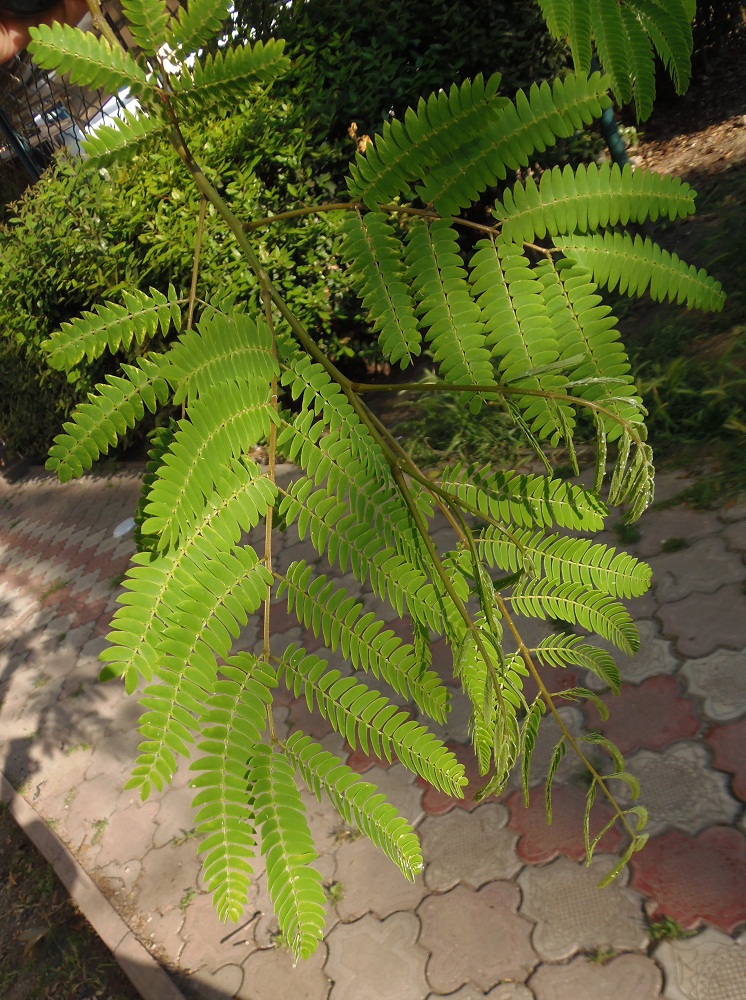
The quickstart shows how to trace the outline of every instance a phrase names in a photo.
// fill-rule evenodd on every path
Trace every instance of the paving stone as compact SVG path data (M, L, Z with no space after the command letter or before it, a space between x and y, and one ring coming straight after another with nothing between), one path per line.
M442 994L430 994L426 1000L534 1000L533 994L524 984L506 983L495 987L486 994L470 985L466 985L454 993L448 994L447 998Z
M235 996L240 989L243 981L244 973L241 966L230 964L223 966L214 973L210 973L205 968L189 977L188 981L198 1000L226 1000Z
M740 586L728 585L711 594L692 595L679 601L662 605L656 613L661 622L663 635L674 640L679 654L684 657L704 657L721 647L739 650L746 647L746 598Z
M337 850L335 880L341 885L343 894L335 909L344 922L352 922L371 912L381 920L399 910L415 910L427 892L421 875L411 882L404 876L395 864L366 838L362 838L344 844Z
M304 697L294 699L291 703L288 719L291 733L298 729L317 740L319 740L333 731L331 724L317 711L311 712Z
M532 794L528 808L524 807L522 791L515 791L506 802L510 813L509 827L519 834L517 852L520 859L529 864L540 864L562 855L578 860L585 856L585 849L583 828L586 797L586 790L578 785L557 784L553 789L552 800L552 825L547 822L545 796L537 791ZM592 810L590 827L591 837L597 836L613 815L611 809L598 796ZM612 853L618 851L622 844L623 836L616 826L605 834L598 846L598 850Z
M626 887L626 872L622 872L615 882L601 890L597 884L616 862L616 857L608 855L595 855L589 867L561 858L542 868L525 868L517 878L523 892L522 914L536 921L533 937L533 947L544 961L557 961L571 957L576 951L612 948L619 950L645 949L647 941L640 896Z
M92 876L99 885L105 884L107 890L106 895L116 894L123 900L130 895L134 885L140 874L142 864L137 858L133 858L123 863L111 862L104 866L91 869Z
M489 883L476 892L461 884L443 895L430 896L423 902L418 911L422 924L420 943L431 952L427 967L427 978L435 993L450 993L469 982L484 992L505 979L524 982L536 964L537 957L530 943L531 925L516 913L520 896L515 884L501 881Z
M201 865L197 858L197 845L191 840L179 845L170 844L165 847L150 850L142 859L142 869L134 888L137 907L144 913L158 912L162 914L175 907L179 907L186 894L196 889L197 873Z
M718 512L718 519L724 523L729 524L746 519L746 500L732 501L725 504Z
M639 686L623 685L618 696L609 701L610 718L602 722L594 705L586 702L585 709L590 727L599 729L618 746L623 754L631 753L641 748L652 749L661 749L678 740L687 739L696 735L701 725L694 713L692 701L679 695L677 682L672 676L657 676L642 682Z
M471 703L465 694L459 689L453 689L451 693L451 710L448 714L444 723L440 723L428 718L423 720L428 729L439 739L445 742L451 741L466 742L469 737L469 722L472 712Z
M704 711L707 716L716 721L726 721L737 718L746 713L746 652L721 649L709 656L687 662L682 671L687 681L689 692L704 698Z
M712 928L706 928L703 932L692 938L664 942L656 949L655 957L663 966L666 977L665 1000L746 1000L746 935L736 941Z
M189 899L185 897L182 907L184 917L180 935L184 943L179 959L179 966L189 973L204 968L211 973L215 973L226 964L241 966L248 954L255 950L252 924L254 914L250 907L237 924L220 922L212 902L212 895L208 893L198 893Z
M744 520L731 524L723 530L721 536L727 547L732 550L741 554L746 553L746 523Z
M708 751L698 743L681 742L660 753L642 751L626 759L627 770L639 779L642 793L637 801L648 809L650 819L644 831L652 837L671 827L693 835L710 826L733 823L741 807L729 794L727 776L711 769ZM628 786L622 783L617 790L619 801L626 806L632 804Z
M714 728L706 739L706 743L710 746L713 752L713 762L716 767L732 774L732 789L742 802L746 802L746 755L743 750L746 745L746 716L738 721Z
M738 831L724 826L705 830L694 838L673 830L651 839L642 851L632 856L632 885L652 899L651 911L653 916L667 915L686 928L692 928L705 921L726 932L731 932L740 924L746 922L746 838Z
M672 674L678 667L680 662L676 656L670 641L660 637L660 629L657 623L651 620L635 621L640 637L640 651L632 656L622 653L612 644L597 636L593 636L590 641L595 645L602 647L611 653L619 669L623 683L638 684L650 677L665 674ZM608 688L604 680L588 670L584 676L583 684L595 691L602 691Z
M159 808L155 820L155 828L153 832L153 847L159 848L165 845L179 840L194 828L194 812L191 806L194 790L187 787L171 787L161 795L159 802ZM190 776L194 777L194 771Z
M641 537L639 541L624 548L634 549L635 554L645 558L661 553L664 542L672 538L682 538L691 543L698 539L717 533L722 528L715 512L695 511L681 506L669 509L648 511L638 523ZM659 488L656 480L656 494Z
M430 991L425 978L426 951L417 940L421 924L411 912L397 912L380 922L369 914L352 924L338 924L327 938L329 953L324 972L334 982L328 1000L407 1000L426 996ZM277 991L269 1000L286 995Z
M712 593L724 585L743 581L746 571L738 555L729 551L719 537L713 536L676 551L664 553L648 560L653 572L653 586L659 602L668 602L680 600L693 593L702 592Z
M489 803L481 806L472 813L456 810L444 816L427 817L419 830L425 864L425 882L429 889L440 892L449 889L461 881L475 889L491 879L511 879L522 866L515 852L517 836L505 828L509 815L505 806L495 803Z
M292 953L287 949L271 948L254 952L243 964L243 984L236 995L236 1000L282 1000L286 997L293 1000L327 1000L331 984L323 969L327 956L327 946L322 942L310 958L304 959L294 966Z
M662 979L661 973L654 961L642 955L626 954L604 964L592 963L585 957L578 956L567 965L562 966L542 965L531 978L530 985L537 1000L612 1000L657 1000L661 997Z

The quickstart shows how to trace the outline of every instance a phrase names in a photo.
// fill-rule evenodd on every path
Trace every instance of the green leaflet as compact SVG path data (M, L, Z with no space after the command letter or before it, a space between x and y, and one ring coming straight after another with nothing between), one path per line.
M196 60L190 73L184 66L180 75L172 78L175 102L180 109L188 114L213 111L225 106L226 100L235 99L236 94L255 84L268 84L284 76L290 68L290 60L284 53L285 42L281 39L242 44L208 54L202 61Z
M325 921L324 910L325 899L321 875L309 865L317 857L305 814L305 809L294 780L294 769L284 751L277 746L258 745L252 751L248 780L254 799L253 807L256 826L261 834L261 852L265 856L268 888L279 923L296 959L308 957L315 949L323 934Z
M161 610L163 624L158 633L155 672L160 682L146 687L140 700L147 710L140 719L139 728L144 740L128 787L138 787L144 800L154 784L160 790L162 777L170 779L175 769L175 755L188 756L196 717L216 684L218 666L216 656L227 657L233 641L267 595L272 577L249 546L220 554L217 559L205 561L185 588L178 602L167 615Z
M446 219L430 223L416 218L409 228L407 253L408 281L417 299L417 311L444 381L465 385L492 386L496 384L484 325L477 305L472 297L459 251L456 232ZM481 407L480 397L469 394L466 398L475 414Z
M501 202L496 203L494 215L502 224L501 239L508 243L535 242L549 234L585 233L596 229L641 222L666 217L672 220L693 214L695 194L689 185L678 177L658 174L643 170L633 170L628 163L622 171L617 164L604 163L599 167L593 163L572 168L569 164L562 169L558 166L543 172L538 185L530 175L521 183L506 191Z
M233 552L242 532L253 527L273 503L275 488L261 473L257 466L237 464L218 481L216 490L206 503L199 522L195 524L181 548L165 555L143 550L135 556L123 584L125 591L117 601L121 606L114 616L108 639L111 644L100 657L108 663L101 675L104 680L124 674L128 694L136 689L138 674L150 682L161 658L159 643L163 631L172 620L183 602L195 600L195 581L207 566L214 566ZM215 584L208 574L205 587L199 590L197 598L205 609L213 608L218 616L217 600L213 592ZM226 613L236 618L241 605L233 603ZM212 660L208 657L208 669L212 668Z
M291 644L280 659L280 676L296 697L303 693L311 709L315 703L321 713L354 749L359 742L364 752L391 760L393 753L407 767L438 788L456 797L463 797L462 786L467 783L463 767L449 749L422 726L411 720L408 713L400 710L384 696L351 677L345 677L337 670L329 669L326 661Z
M292 562L284 575L275 574L280 584L277 591L278 599L287 593L288 613L295 613L299 621L317 637L322 636L325 644L333 653L340 648L343 655L355 668L371 672L377 678L381 677L405 698L412 698L421 710L437 721L443 723L450 707L450 697L436 672L426 669L413 645L404 642L371 612L363 614L363 606L324 576L312 577L312 568L303 561Z
M148 516L142 527L143 533L159 535L158 547L165 550L187 537L200 518L220 478L223 469L255 446L269 431L272 414L269 404L269 384L244 381L227 381L208 390L190 405L188 418L179 422L179 428L151 487L146 512Z
M495 186L510 171L528 165L534 152L542 152L556 143L557 139L571 136L578 129L590 124L611 103L607 95L608 78L595 73L591 76L569 74L561 80L556 78L552 83L533 84L527 94L519 90L514 102L508 102L488 126L475 137L462 142L461 148L427 172L417 192L424 202L433 202L440 215L449 216L472 204L486 188Z
M50 471L56 471L61 482L68 482L71 478L81 476L99 457L117 444L118 440L142 418L146 409L152 413L165 404L169 395L168 386L162 375L160 359L139 358L138 367L121 365L126 378L110 375L105 376L107 382L99 384L96 393L89 393L89 402L79 404L73 412L71 422L64 424L65 434L56 435L55 442L50 449L46 467Z
M557 335L542 295L542 288L536 269L532 267L522 248L516 244L496 244L492 239L478 242L471 264L472 294L476 297L483 320L486 335L485 346L489 348L502 376L502 382L530 391L549 393L563 390L567 381L565 376L551 370L560 358ZM555 445L574 426L574 413L569 405L543 396L526 394L514 397L535 436L549 438ZM533 374L544 368L550 368L546 374Z
M87 166L101 168L124 162L138 154L146 152L155 145L167 139L170 129L169 123L153 114L135 113L127 108L113 125L103 125L93 134L86 137L82 144L83 150L87 157Z
M589 539L537 532L530 528L514 531L510 539L489 527L476 542L477 550L487 563L510 573L526 568L535 576L545 577L550 583L574 582L614 597L629 598L643 595L650 586L651 572L649 567L632 556L600 543L594 543Z
M505 600L521 614L542 619L552 618L577 623L591 632L595 632L612 642L627 654L639 650L639 636L632 620L624 606L613 600L607 595L573 583L564 583L557 586L543 580L520 583Z
M139 97L153 99L154 92L144 70L129 53L119 47L113 47L108 40L88 32L83 32L70 25L55 22L52 26L42 24L30 29L32 40L28 48L35 62L44 69L57 71L60 75L67 74L70 81L93 90L100 88L113 94L126 87Z
M618 287L620 293L641 296L647 291L654 301L669 301L706 310L719 311L723 308L725 298L721 284L705 272L685 263L647 238L614 232L585 236L558 236L554 238L555 245L570 259L589 270L598 284L606 285L612 291Z
M379 344L384 357L407 368L421 352L420 337L415 311L415 304L406 280L406 269L393 228L382 213L370 212L364 216L358 213L348 215L343 225L345 240L342 253L351 263L350 273L365 306L374 331L379 334Z
M518 526L551 526L555 524L566 528L599 531L603 526L603 521L608 512L603 503L593 494L567 482L536 475L522 475L510 472L494 472L488 468L481 469L475 466L464 468L457 466L444 471L443 484L445 491L467 505L470 510L505 525Z
M165 39L165 29L169 19L170 11L163 0L121 0L122 10L128 20L128 27L136 45L148 56L154 56L163 44Z
M279 368L272 352L272 338L264 322L256 323L245 314L235 311L228 316L217 310L205 310L196 329L183 333L164 357L163 374L174 388L174 403L191 402L225 383L247 381L269 384L272 378L279 375Z
M496 118L499 108L508 103L496 96L500 81L500 74L493 74L485 84L481 74L472 81L467 80L459 87L454 83L447 94L444 90L420 100L416 110L407 109L402 123L396 119L384 125L383 134L362 154L358 154L347 183L352 198L361 198L372 209L408 191L412 182L427 177L430 168L457 153L465 139L480 135Z
M643 408L630 372L631 367L610 307L605 305L589 272L570 261L549 259L539 263L535 270L541 284L541 293L557 338L561 359L579 358L569 375L570 379L566 389L570 394L604 408L593 413L603 429L604 440L616 440L623 432L624 424L642 425Z
M188 6L180 5L176 16L170 20L166 34L167 43L173 49L179 48L183 54L187 55L206 45L220 32L229 12L229 3L225 0L189 0Z
M241 653L221 666L221 675L205 700L200 715L199 755L190 765L190 770L198 772L191 784L197 791L191 803L196 811L195 827L201 841L199 852L203 855L203 877L212 893L220 920L238 921L247 901L252 868L251 861L256 852L256 836L250 788L247 783L247 770L254 751L266 726L266 713L271 701L271 689L277 684L273 672L263 663L247 653Z
M108 350L112 353L135 342L140 346L159 332L165 337L173 324L177 329L181 323L181 312L175 289L170 285L167 297L152 287L149 295L139 290L122 291L122 305L110 302L95 306L93 312L86 312L72 322L63 324L43 346L48 355L49 364L54 368L71 369L85 356L90 362Z
M362 779L349 767L301 732L296 730L286 741L285 752L310 789L320 800L322 789L345 821L356 827L393 861L408 878L413 879L424 868L418 839L410 825L372 784Z

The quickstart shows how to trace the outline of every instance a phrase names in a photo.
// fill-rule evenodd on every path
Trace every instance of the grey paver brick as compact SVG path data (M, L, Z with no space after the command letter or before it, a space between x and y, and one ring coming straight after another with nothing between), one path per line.
M565 966L542 965L531 978L530 984L537 1000L612 1000L657 1000L661 995L662 978L660 970L653 960L645 956L628 954L617 957L605 964L593 963L583 956L578 956Z
M198 1000L226 1000L235 996L242 985L244 973L241 966L230 964L223 966L214 973L210 973L205 968L189 976L188 981Z
M644 949L647 943L641 896L625 887L627 875L624 871L612 885L600 891L598 884L602 877L613 865L616 859L607 855L597 855L589 867L562 857L543 867L525 868L517 878L524 895L520 912L536 921L533 937L533 946L544 961L557 961L571 957L576 951L603 948L627 950Z
M461 884L443 895L429 896L420 907L418 913L422 922L421 944L431 952L427 967L427 977L433 992L448 994L469 982L484 992L506 979L524 982L538 961L530 942L531 924L518 915L519 891L514 883L497 881L489 883L476 892Z
M194 815L191 805L194 792L191 788L183 785L169 788L160 798L158 812L155 819L155 828L153 832L153 846L157 848L179 840L194 827Z
M368 914L353 924L338 924L327 939L329 955L324 972L334 981L328 1000L409 1000L427 996L429 990L425 976L426 951L417 942L420 926L416 917L410 912L398 912L381 921Z
M637 543L625 547L646 559L661 552L663 543L670 538L682 538L691 543L701 538L714 534L720 530L721 526L715 513L711 512L696 511L681 507L650 511L638 522L642 537ZM656 493L659 488L656 481Z
M703 539L675 552L665 553L648 559L653 572L653 585L658 601L676 601L696 592L713 592L723 585L739 582L744 579L746 571L738 555L729 551L720 537L714 536Z
M421 805L422 789L416 785L416 776L401 764L398 763L387 769L375 766L367 771L364 776L365 780L374 784L409 822L413 825L417 825L424 815Z
M442 994L430 994L426 1000L534 1000L533 993L523 984L507 983L495 987L486 994L470 985L466 985L457 991L446 996Z
M561 730L553 717L545 717L541 724L532 757L530 780L531 787L544 783L552 755L561 735ZM561 761L555 775L554 781L567 782L573 781L584 770L584 766L572 751L568 751ZM572 735L579 735L585 731L583 711L575 707L560 707L558 713ZM520 773L512 772L508 782L508 788L520 788L521 783Z
M133 934L129 932L114 951L114 956L143 997L154 998L161 1000L183 1000L183 996L164 971L154 960L152 964L142 961L145 957L144 950Z
M253 907L249 908L236 924L221 922L213 906L211 893L199 893L190 899L184 901L183 909L184 917L180 932L184 945L180 955L180 965L188 971L193 972L204 967L213 974L223 965L230 964L241 966L248 955L256 949L252 934Z
M666 977L666 987L664 995L667 1000L746 1000L746 935L742 935L737 941L714 929L708 928L695 937L683 940L663 942L656 950L655 957L663 966Z
M357 920L365 914L372 911L380 920L399 910L416 909L427 891L420 875L412 882L405 878L394 863L367 839L363 838L345 843L337 850L335 879L341 885L343 894L336 907L339 917L346 922Z
M291 951L284 949L267 949L254 953L243 963L244 975L243 985L236 995L238 1000L279 1000L286 997L290 1000L328 1000L330 983L323 970L327 952L326 945L322 942L317 950L309 959L294 966Z
M679 655L686 657L705 657L721 646L731 649L743 649L746 645L746 598L740 585L732 584L723 587L712 594L695 594L676 602L663 604L656 613L661 622L664 636L674 639Z
M483 804L471 813L458 809L444 815L426 817L420 829L424 860L426 864L425 881L429 889L441 892L450 888L460 881L476 889L486 881L512 878L522 866L515 852L517 834L505 828L509 817L508 810L498 803Z
M737 718L746 713L746 651L733 651L721 649L704 658L688 661L682 671L687 680L689 693L698 695L704 699L704 710L706 715L717 721L725 721Z
M724 773L712 770L709 752L701 745L693 742L680 742L661 752L643 750L626 759L627 769L641 781L641 793L638 803L647 807L650 817L645 831L652 837L670 827L694 835L709 826L732 823L740 810L740 805L731 795L728 789L728 778ZM618 799L625 804L631 804L628 786L625 784L617 790Z
M142 868L133 890L138 908L145 913L157 912L162 913L179 906L186 893L196 889L197 873L200 867L200 863L197 858L197 846L192 839L178 846L170 844L165 847L150 850L142 859Z

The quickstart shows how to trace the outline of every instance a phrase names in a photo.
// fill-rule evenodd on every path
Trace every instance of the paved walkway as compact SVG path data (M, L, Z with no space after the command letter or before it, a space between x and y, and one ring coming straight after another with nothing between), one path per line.
M602 730L617 741L643 784L643 800L651 812L651 844L634 859L630 876L599 892L594 885L619 842L609 836L590 872L582 865L582 779L569 757L560 768L553 826L545 826L541 787L526 810L514 785L499 802L454 804L397 765L387 767L350 751L302 701L285 701L275 711L279 731L301 726L375 782L420 830L426 863L424 875L410 885L385 858L308 795L306 801L329 897L327 936L315 957L294 969L289 954L273 942L277 930L260 873L244 919L237 926L218 923L200 880L186 765L180 768L173 788L142 803L123 788L138 741L138 706L117 683L97 685L98 659L133 543L111 534L137 504L139 468L125 468L62 486L37 469L13 487L0 480L0 769L22 794L15 811L85 904L84 910L146 996L249 1000L476 1000L741 1000L746 997L746 620L746 503L713 513L677 508L651 512L642 520L640 541L627 547L653 564L654 591L631 604L644 640L640 656L620 662L625 684ZM475 775L465 740L466 707L456 694L456 707L442 733ZM278 627L288 639L320 647L278 608ZM591 710L562 709L576 731L600 725ZM172 974L176 988L158 980L159 968L142 963L140 941ZM305 546L283 536L280 563L308 554ZM660 478L659 496L673 495L685 484L670 474ZM533 769L538 780L552 740L548 726ZM239 647L254 648L258 622L244 632Z

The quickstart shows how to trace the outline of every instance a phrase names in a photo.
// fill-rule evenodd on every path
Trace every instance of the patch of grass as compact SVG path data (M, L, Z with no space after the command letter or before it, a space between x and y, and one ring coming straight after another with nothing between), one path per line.
M94 833L91 839L91 845L94 846L99 843L108 825L108 819L95 820L93 824Z
M43 688L50 680L49 676L42 672L34 679L33 684L33 688L37 690Z
M57 635L57 643L61 643L65 640L67 636L67 632L63 632Z
M328 900L332 905L336 905L344 896L344 887L342 883L338 881L334 881L324 884L323 889Z
M605 965L617 956L618 952L611 948L599 947L585 956L589 963L596 965Z
M196 828L192 828L188 830L181 830L181 835L175 835L172 839L173 846L180 846L188 841L197 837L198 835Z
M650 923L648 930L648 935L653 943L657 943L664 940L681 940L694 936L697 932L693 930L686 930L672 918L664 916L659 920Z
M335 844L340 845L344 843L353 842L361 838L363 834L357 829L343 824L333 830L332 835Z
M674 536L664 540L661 547L663 552L668 553L676 552L689 547L689 542L683 537Z
M49 597L68 586L70 582L69 580L57 579L38 597L39 603L42 603Z
M77 788L71 788L66 795L64 800L64 804L65 808L70 808L74 800L77 793Z
M81 751L86 751L90 749L90 745L86 743L79 743L66 746L64 750L65 755L69 756L74 753Z
M184 892L181 898L179 906L182 912L186 911L190 904L197 895L197 890L193 887L188 887Z
M630 524L623 521L619 521L612 527L620 542L625 545L633 544L640 540L641 536L641 529L635 524Z

